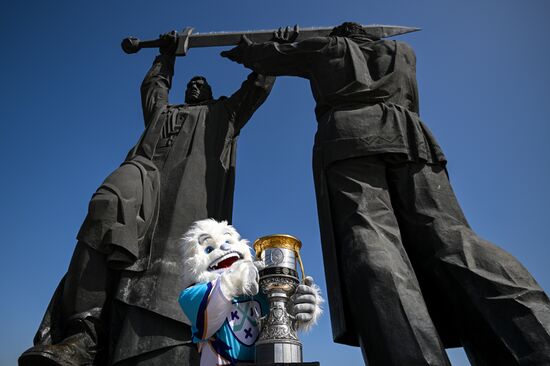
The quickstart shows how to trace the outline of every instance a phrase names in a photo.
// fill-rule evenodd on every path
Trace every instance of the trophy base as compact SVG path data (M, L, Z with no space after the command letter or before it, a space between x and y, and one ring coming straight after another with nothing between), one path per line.
M264 365L262 364L292 363L296 364L302 362L302 346L300 342L290 342L279 342L275 343L267 342L266 343L260 342L256 343L256 352L255 363Z

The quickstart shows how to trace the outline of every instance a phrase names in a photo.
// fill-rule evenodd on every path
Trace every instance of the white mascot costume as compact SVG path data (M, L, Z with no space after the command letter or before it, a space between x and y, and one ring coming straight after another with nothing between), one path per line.
M179 300L182 309L192 328L193 340L198 346L201 357L201 366L234 365L238 362L254 362L254 345L258 335L258 318L265 315L269 310L265 295L259 293L259 279L258 268L262 269L262 262L254 262L247 241L241 238L237 231L225 221L220 222L210 219L195 222L184 236L181 243L185 254L185 284L189 285L181 293ZM322 311L320 305L322 301L319 290L311 277L306 277L298 287L289 304L289 311L298 319L298 330L306 330L315 324Z

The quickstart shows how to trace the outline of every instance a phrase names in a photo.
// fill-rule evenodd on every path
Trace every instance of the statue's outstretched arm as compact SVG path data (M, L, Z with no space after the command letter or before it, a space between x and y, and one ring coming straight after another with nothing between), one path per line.
M144 122L147 127L153 117L159 109L164 108L168 105L168 94L171 87L174 72L175 56L174 54L176 42L175 31L161 35L161 39L167 40L166 45L160 48L160 55L156 57L151 68L146 75L141 86L141 92L142 106L144 118Z
M233 115L232 119L235 125L236 135L245 124L246 124L253 114L264 102L270 93L275 81L275 77L262 75L252 71L248 76L239 89L229 97L225 103Z

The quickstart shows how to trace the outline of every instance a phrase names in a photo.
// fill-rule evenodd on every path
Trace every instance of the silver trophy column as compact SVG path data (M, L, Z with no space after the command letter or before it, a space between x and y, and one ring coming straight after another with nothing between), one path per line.
M266 294L269 305L269 314L260 320L260 334L256 343L256 354L255 361L259 364L282 363L302 363L302 345L297 336L294 316L288 312L287 304L300 281L296 267L296 261L299 261L303 273L303 269L299 253L301 242L292 236L279 234L262 237L254 242L254 247L258 257L265 261L266 267L260 271L260 289Z

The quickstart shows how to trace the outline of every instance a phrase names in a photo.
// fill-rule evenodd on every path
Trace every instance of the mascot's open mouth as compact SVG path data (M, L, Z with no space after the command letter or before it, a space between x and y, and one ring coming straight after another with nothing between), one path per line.
M238 252L230 252L220 257L214 261L212 263L208 268L210 269L208 270L216 270L230 267L233 263L243 258L242 257Z

